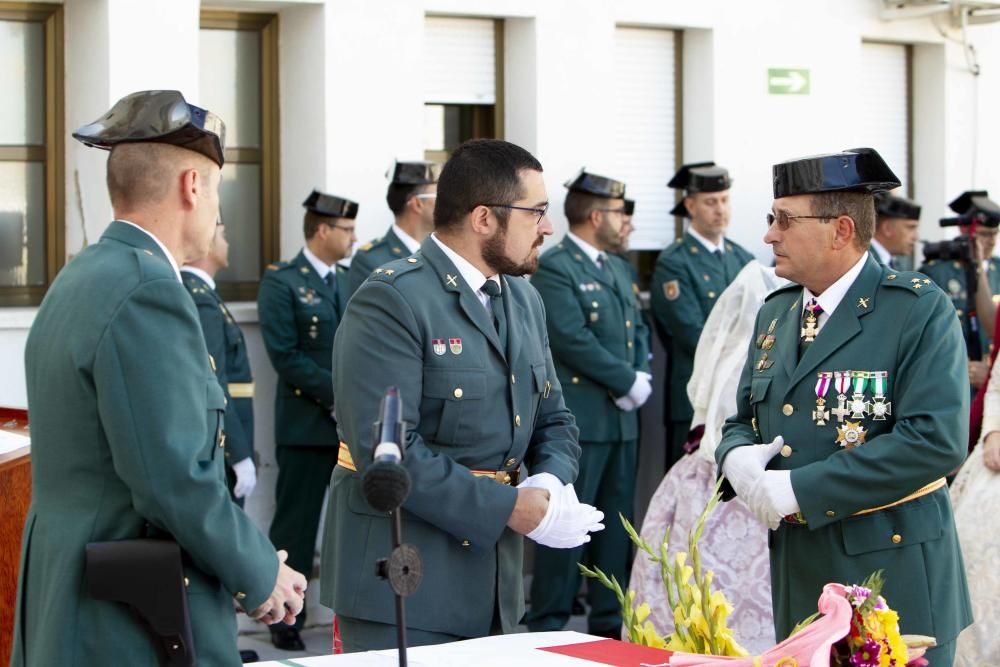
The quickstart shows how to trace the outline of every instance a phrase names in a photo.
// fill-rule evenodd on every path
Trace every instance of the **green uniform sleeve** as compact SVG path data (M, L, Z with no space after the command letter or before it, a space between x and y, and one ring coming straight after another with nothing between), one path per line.
M152 524L170 533L200 569L214 576L232 593L244 593L243 606L250 611L267 600L277 578L278 560L268 539L230 498L217 457L223 455L215 440L225 406L210 367L195 308L177 280L161 279L141 284L119 308L103 335L96 354L93 379L99 399L98 410L107 438L115 471L131 491L134 509Z
M635 362L635 369L649 373L651 372L650 365L650 332L646 321L646 317L642 310L638 295L635 295L638 316L633 325L635 328L635 347L636 351Z
M439 453L419 434L421 398L423 394L423 348L417 323L409 304L393 285L370 280L352 298L348 314L341 324L335 348L336 389L340 399L337 410L338 425L360 474L372 460L372 424L378 420L379 405L388 386L397 386L404 408L404 420L410 425L407 435L404 463L412 478L411 492L404 505L406 510L455 537L481 547L496 545L513 510L517 495L515 488L498 484L491 479L479 478L445 454Z
M551 348L562 364L600 385L608 388L616 398L627 394L636 378L636 372L628 363L604 348L587 325L586 318L575 294L575 287L572 278L543 263L532 277L531 282L547 306L546 320Z
M268 355L280 379L310 395L325 406L333 407L332 373L318 364L301 350L295 319L294 301L296 297L292 289L271 275L266 275L261 282L258 297L258 309L262 335Z
M679 265L676 257L661 255L654 270L651 292L651 299L654 316L662 329L670 334L677 345L688 355L693 358L697 344L707 316L701 309L695 287L690 278L689 272ZM677 297L672 300L666 299L663 286L672 281L677 281Z
M215 361L215 374L228 402L232 401L228 386L227 367L227 349L225 333L225 319L219 306L214 300L204 299L195 300L208 352ZM225 416L226 450L227 465L231 465L252 455L253 451L248 436L245 432L239 415L235 409L227 409Z
M968 442L969 401L967 365L961 332L953 307L944 293L935 291L913 300L905 320L901 322L896 377L892 382L894 427L890 432L879 436L856 448L840 450L825 459L791 471L791 481L802 512L813 530L865 509L892 503L956 469L964 460Z

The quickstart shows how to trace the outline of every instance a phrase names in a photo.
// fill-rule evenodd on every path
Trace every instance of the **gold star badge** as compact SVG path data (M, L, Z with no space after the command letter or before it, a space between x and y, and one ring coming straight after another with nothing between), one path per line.
M845 448L850 449L864 443L866 438L866 430L861 426L861 422L854 422L846 421L843 427L837 427L837 438L836 442Z

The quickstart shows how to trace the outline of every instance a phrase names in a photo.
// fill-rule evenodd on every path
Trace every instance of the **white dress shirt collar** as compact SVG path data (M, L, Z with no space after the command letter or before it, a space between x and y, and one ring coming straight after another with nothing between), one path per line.
M493 280L502 290L503 285L498 274L488 278L470 262L439 240L435 234L431 234L431 238L453 263L463 279L474 293L485 308L491 310L489 302L490 296L481 290L487 280Z
M400 227L395 222L392 226L392 230L394 233L406 247L412 255L414 253L420 248L420 243L414 239Z
M198 267L186 265L182 267L180 271L190 273L202 279L211 289L216 290L216 284L214 278L202 269Z
M816 296L807 288L803 286L802 311L811 299L815 298L823 311L817 319L817 330L822 329L824 324L834 312L862 271L868 259L868 253L863 253L857 262L851 268L820 295Z
M892 254L880 243L874 238L872 238L870 243L871 247L884 265L888 266L892 259Z
M309 250L308 246L303 246L303 254L307 260L316 271L320 278L325 281L327 274L335 270L335 265L331 266L324 263Z
M605 262L607 256L606 253L600 250L570 231L567 231L567 237L569 238L581 248L594 264L600 268L598 261L598 258Z
M132 226L151 237L163 252L167 258L176 275L178 281L182 283L179 267L175 259L167 248L154 234L142 227L130 221L122 219L117 219L119 221Z
M693 226L689 226L687 232L711 253L712 253L718 250L725 254L725 248L724 239L717 244L707 239L696 231Z

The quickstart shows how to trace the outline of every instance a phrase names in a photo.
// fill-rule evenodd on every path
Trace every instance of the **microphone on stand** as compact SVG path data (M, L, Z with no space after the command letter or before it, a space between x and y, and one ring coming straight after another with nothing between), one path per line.
M373 460L362 476L362 491L365 498L374 509L383 512L395 511L404 501L410 492L411 480L408 472L402 464L403 442L405 435L405 426L402 420L402 407L397 387L389 387L386 392L380 407L379 421L374 424L374 437L377 444L374 449Z

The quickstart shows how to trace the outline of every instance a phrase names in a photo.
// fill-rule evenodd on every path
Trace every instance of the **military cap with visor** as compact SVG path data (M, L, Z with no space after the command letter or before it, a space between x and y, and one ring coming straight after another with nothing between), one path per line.
M314 189L303 203L304 207L311 212L320 216L352 219L356 218L359 208L359 204L351 200L337 196L323 193Z
M949 204L952 211L962 216L972 216L980 214L991 220L1000 219L1000 206L989 198L987 190L979 191L966 191Z
M611 178L590 173L583 168L577 176L563 185L572 192L578 192L604 198L613 199L624 198L626 187L625 183Z
M813 194L825 192L848 191L873 193L897 188L902 184L875 149L869 148L854 148L835 153L804 157L773 165L773 195L775 199L802 194Z
M440 163L421 161L400 162L396 161L390 169L387 175L392 185L417 185L432 184L438 181L442 167Z
M732 185L732 180L727 169L718 166L712 161L683 164L668 183L667 187L685 190L685 197L698 193L722 192L730 189ZM682 217L689 217L688 210L681 199L671 211L671 215Z
M151 90L132 93L122 98L102 117L77 129L72 136L86 145L111 151L114 146L127 143L161 143L175 145L204 155L221 167L224 163L225 123L211 111L189 104L178 90Z
M879 192L875 194L875 204L877 213L880 217L919 220L921 212L921 205L909 199L893 195L888 192Z

